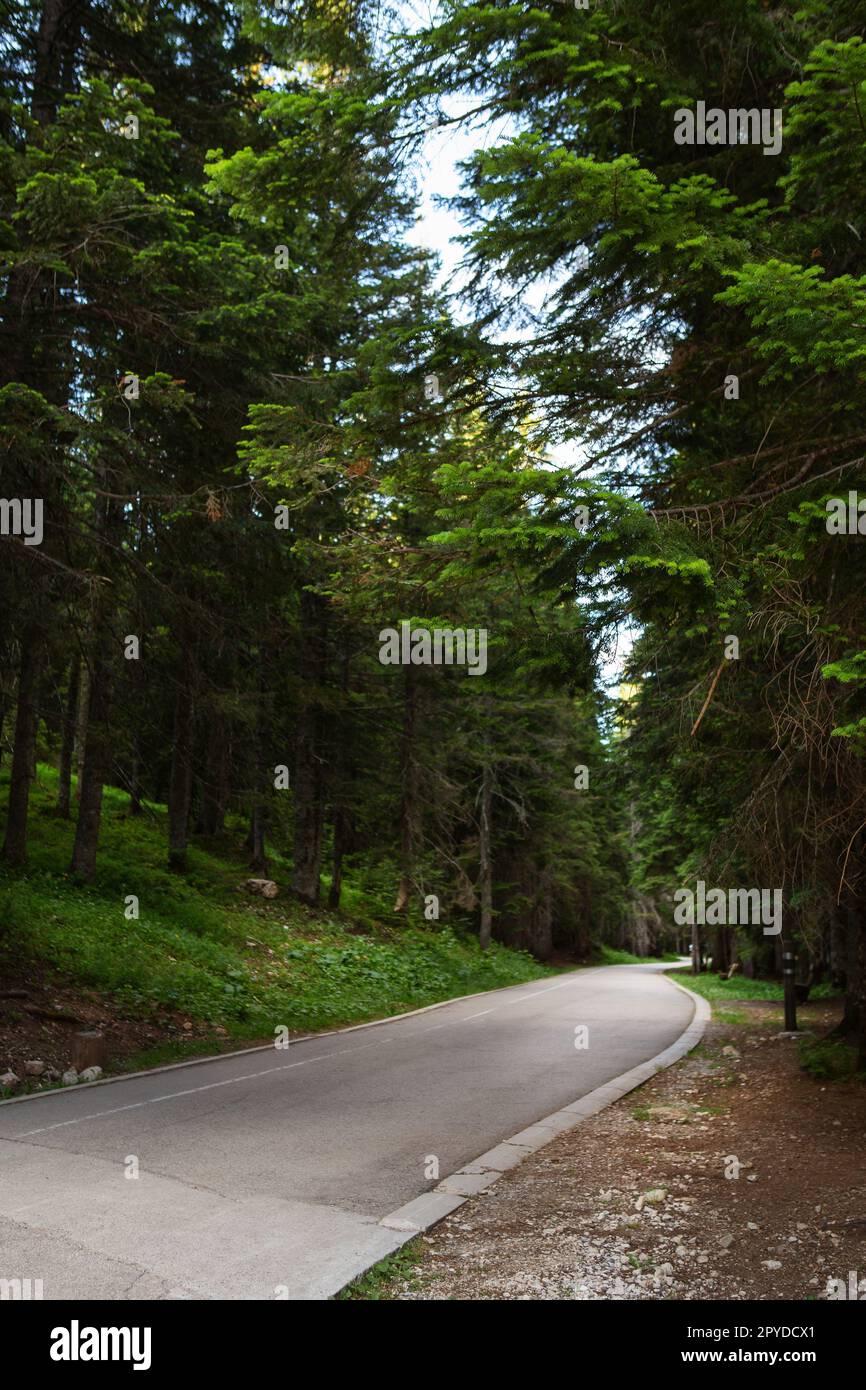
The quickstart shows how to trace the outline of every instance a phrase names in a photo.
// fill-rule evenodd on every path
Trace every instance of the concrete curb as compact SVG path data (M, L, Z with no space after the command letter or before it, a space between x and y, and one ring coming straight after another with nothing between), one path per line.
M670 984L694 1000L694 1013L691 1022L676 1041L654 1057L625 1072L573 1102L500 1143L439 1183L436 1188L414 1199L382 1218L378 1224L401 1235L392 1249L397 1249L459 1208L472 1196L487 1190L507 1171L563 1133L576 1127L644 1083L657 1073L678 1061L699 1043L711 1017L711 1008L706 1000L665 975ZM366 1261L347 1283L361 1276L374 1266Z

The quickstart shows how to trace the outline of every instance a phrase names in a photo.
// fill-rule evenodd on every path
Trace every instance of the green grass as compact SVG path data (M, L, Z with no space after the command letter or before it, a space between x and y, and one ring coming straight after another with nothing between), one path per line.
M760 1026L754 1020L750 1020L747 1014L741 1011L730 1009L715 1009L713 1013L714 1020L718 1023L739 1027Z
M195 1039L171 1041L145 1049L128 1057L124 1064L124 1070L133 1071L144 1070L182 1062L200 1056L212 1055L216 1049L213 1037Z
M729 980L722 980L714 972L705 972L697 976L686 971L677 974L677 981L712 1002L734 1002L747 1000L781 1001L783 997L783 988L780 982L765 980L750 980L738 974ZM834 992L827 984L811 989L810 999L829 997Z
M664 963L676 962L680 959L675 953L667 953L661 956L641 957L632 954L626 951L613 948L606 945L601 945L597 948L595 963L602 965L629 964Z
M798 1057L802 1068L817 1080L826 1081L852 1080L862 1083L866 1082L866 1073L857 1071L856 1060L856 1049L839 1039L805 1037L797 1040Z
M0 948L10 965L21 966L28 959L57 970L66 980L109 993L127 1015L143 1017L171 1009L212 1026L223 1026L233 1038L271 1037L279 1024L293 1031L312 1031L391 1014L458 996L531 980L553 973L526 954L495 944L482 953L474 936L441 923L401 922L398 928L370 896L363 905L350 887L351 912L310 912L285 894L269 903L237 891L248 872L241 858L192 846L188 873L179 876L166 868L165 811L150 805L141 817L129 818L125 793L106 788L97 875L92 886L77 886L68 875L74 827L55 816L56 773L41 765L32 792L28 866L21 872L0 871ZM140 918L125 919L125 898L132 893L139 898ZM278 856L274 856L274 874L285 883ZM160 1047L157 1060L175 1060Z
M389 1299L395 1285L407 1282L412 1289L418 1286L418 1274L422 1256L421 1241L416 1238L379 1262L365 1274L342 1290L336 1297L338 1301L383 1300Z

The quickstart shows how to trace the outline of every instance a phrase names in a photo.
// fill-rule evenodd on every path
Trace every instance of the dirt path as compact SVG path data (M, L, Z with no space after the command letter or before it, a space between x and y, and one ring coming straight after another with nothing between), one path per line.
M743 1004L710 1025L703 1044L689 1057L572 1132L563 1135L415 1243L410 1253L419 1263L410 1277L395 1277L375 1296L400 1299L825 1299L828 1279L847 1279L856 1270L866 1298L866 1088L853 1082L818 1082L799 1069L794 1038L780 1037L780 1006ZM812 1003L803 1010L801 1024L820 1033L834 1021L834 1005Z

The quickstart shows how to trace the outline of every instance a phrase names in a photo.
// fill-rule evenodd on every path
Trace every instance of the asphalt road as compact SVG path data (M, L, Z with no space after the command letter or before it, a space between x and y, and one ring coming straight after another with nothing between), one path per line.
M522 1129L668 1047L692 1020L692 1002L651 967L620 966L580 971L486 994L392 1021L292 1043L286 1051L268 1048L83 1089L49 1093L33 1101L0 1105L0 1278L42 1278L45 1298L108 1299L329 1297L366 1261L374 1262L402 1242L380 1219L437 1184L424 1175L435 1155L441 1179ZM588 1048L574 1048L577 1025L588 1027Z

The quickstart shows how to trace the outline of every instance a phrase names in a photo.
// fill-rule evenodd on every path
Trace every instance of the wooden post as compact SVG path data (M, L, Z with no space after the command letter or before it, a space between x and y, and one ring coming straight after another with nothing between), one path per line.
M75 1069L80 1072L91 1066L98 1066L103 1069L105 1065L106 1050L104 1035L97 1030L75 1033L73 1040L73 1054L72 1063Z
M785 1030L791 1032L797 1032L795 969L795 956L792 951L784 950L782 954L784 997Z

